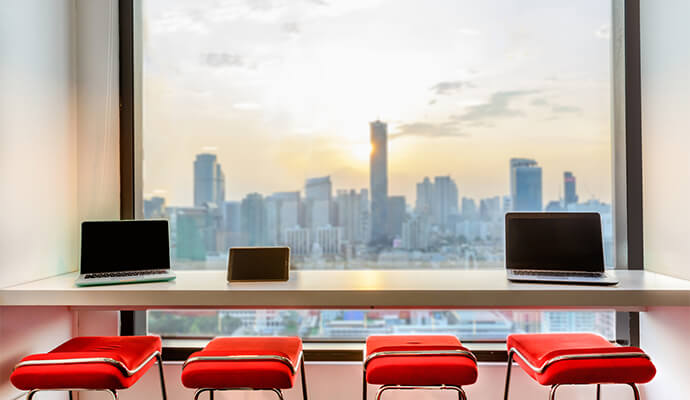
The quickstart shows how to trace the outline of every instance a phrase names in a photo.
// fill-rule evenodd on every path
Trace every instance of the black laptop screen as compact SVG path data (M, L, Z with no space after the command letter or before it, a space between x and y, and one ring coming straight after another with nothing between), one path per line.
M596 213L508 213L506 217L506 267L510 269L524 269L547 270L604 272L604 260L600 216Z
M82 223L81 232L81 274L105 272L133 271L170 268L168 221L161 220L142 220L140 221L92 221Z

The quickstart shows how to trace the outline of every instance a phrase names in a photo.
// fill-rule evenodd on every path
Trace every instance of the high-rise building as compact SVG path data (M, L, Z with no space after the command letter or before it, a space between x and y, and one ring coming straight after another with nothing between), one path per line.
M208 225L208 211L204 208L176 208L174 211L175 238L174 254L175 258L184 260L203 261L206 259L206 249L207 235L206 229Z
M565 209L571 204L576 204L578 201L578 196L576 192L576 179L574 175L570 172L566 171L564 174L564 190L565 198L564 196Z
M331 215L332 213L332 183L329 175L324 177L320 177L307 179L305 186L305 226L311 229L316 229L320 227L330 225L332 221Z
M406 202L404 196L389 196L387 204L387 223L386 228L387 236L391 238L396 237L401 237L403 224L406 218Z
M343 234L343 228L339 227L325 226L316 229L315 240L319 247L322 255L335 255L340 253Z
M248 246L256 246L265 245L267 241L266 226L266 215L265 202L263 196L258 193L252 193L245 196L241 203L241 230L246 236Z
M240 202L234 201L224 202L223 213L223 228L225 239L225 249L235 246L240 246L245 245L244 236L241 230L241 206Z
M438 176L434 178L432 202L432 217L433 223L445 230L450 229L449 215L458 214L458 189L456 184L450 176Z
M285 244L285 229L299 227L300 192L297 191L293 192L277 192L265 198L266 218L267 245Z
M297 227L289 228L285 229L286 242L285 244L290 247L290 251L291 255L298 256L305 256L309 254L311 249L310 233L309 229Z
M372 243L384 244L387 240L386 224L387 220L388 185L387 162L387 124L378 120L370 123L370 140L372 148L370 156L370 181L371 203L371 235L370 239Z
M155 218L166 218L166 201L164 197L155 196L144 200L144 218L148 219Z
M477 219L479 215L478 212L475 200L470 198L463 197L461 203L461 213L463 218L472 220Z
M501 200L499 196L493 196L495 197L485 198L480 200L479 215L480 219L486 221L490 221L498 219L502 217L502 209Z
M225 199L225 177L215 154L202 153L197 155L194 164L194 207L201 207L208 203L213 203L221 207Z
M411 250L416 250L425 251L429 249L431 228L428 219L430 218L425 215L417 215L404 222L402 229L402 244L404 249Z
M433 185L429 178L425 177L422 182L416 184L416 193L415 212L419 215L430 215L431 213L433 194Z
M336 225L343 228L343 239L352 244L364 242L365 238L362 234L363 230L364 220L367 216L367 204L366 191L364 188L359 194L354 190L338 190L336 196L335 202L337 211Z
M519 158L512 158L510 161L510 177L512 204L512 211L542 211L542 170L535 160Z

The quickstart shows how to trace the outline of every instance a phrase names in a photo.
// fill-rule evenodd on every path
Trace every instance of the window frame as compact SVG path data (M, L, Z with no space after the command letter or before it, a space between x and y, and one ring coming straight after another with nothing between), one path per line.
M643 182L642 165L640 44L640 0L611 0L612 6L612 143L614 246L616 269L644 270L642 188ZM136 56L141 53L141 45L134 39L140 26L141 0L118 0L119 72L120 103L120 220L135 219L142 199L141 154L141 116L141 84L141 64ZM616 312L616 343L639 346L639 312ZM146 311L124 310L120 312L120 335L146 334ZM346 361L361 360L361 350L307 350L305 358L311 361ZM199 347L164 346L164 360L181 361ZM476 352L480 361L507 361L507 352L503 350L484 349ZM321 341L321 343L336 343L346 341Z

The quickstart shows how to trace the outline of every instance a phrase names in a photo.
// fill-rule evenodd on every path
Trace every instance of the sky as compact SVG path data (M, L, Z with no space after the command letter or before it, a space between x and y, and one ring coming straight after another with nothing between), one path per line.
M575 173L580 199L611 200L610 2L599 0L489 0L485 1L433 0L143 0L142 48L144 196L160 195L173 207L193 204L193 164L196 153L216 153L225 173L227 200L241 200L247 193L303 190L306 178L330 175L335 190L369 187L369 122L379 119L388 123L389 195L405 195L409 204L414 205L415 185L426 176L449 175L457 182L460 197L481 198L509 194L509 158L518 157L534 158L543 169L543 204L563 196L563 171Z

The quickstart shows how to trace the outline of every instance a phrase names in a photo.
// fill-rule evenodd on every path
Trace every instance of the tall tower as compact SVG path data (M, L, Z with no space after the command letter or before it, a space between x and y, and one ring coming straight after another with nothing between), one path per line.
M387 124L378 120L370 123L370 140L372 148L370 159L370 181L371 203L371 243L382 243L386 241L387 237L386 227L387 219L388 186L387 165Z
M315 229L326 226L331 225L332 219L332 183L329 176L306 179L305 187L306 228Z
M202 207L207 203L213 203L221 208L225 199L225 177L222 171L221 165L217 161L217 157L213 154L203 153L197 155L194 164L194 207Z
M535 160L519 158L512 158L510 161L510 176L512 207L512 211L542 211L542 170Z
M449 176L438 176L434 178L432 197L432 214L433 222L444 229L448 229L451 227L450 216L458 213L458 190L455 181Z
M569 204L576 204L578 201L578 196L576 193L576 179L574 175L570 172L566 171L564 174L564 184L565 196L564 201L566 209Z

